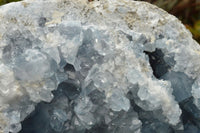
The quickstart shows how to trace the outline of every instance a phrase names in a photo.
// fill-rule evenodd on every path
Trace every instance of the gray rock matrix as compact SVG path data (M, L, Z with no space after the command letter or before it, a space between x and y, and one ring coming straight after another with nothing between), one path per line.
M0 7L0 133L116 133L200 133L200 47L198 43L192 39L192 35L181 23L178 19L157 7L144 2L139 2L131 0L97 0L90 2L86 0L24 0L24 1L8 4Z

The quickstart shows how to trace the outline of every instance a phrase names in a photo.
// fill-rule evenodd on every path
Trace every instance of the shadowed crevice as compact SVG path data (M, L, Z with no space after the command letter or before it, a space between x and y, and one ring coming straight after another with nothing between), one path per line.
M163 52L159 49L157 49L153 52L149 52L145 51L143 52L148 55L150 64L152 68L154 76L157 78L159 78L169 71L170 67L171 68L164 60L164 56Z

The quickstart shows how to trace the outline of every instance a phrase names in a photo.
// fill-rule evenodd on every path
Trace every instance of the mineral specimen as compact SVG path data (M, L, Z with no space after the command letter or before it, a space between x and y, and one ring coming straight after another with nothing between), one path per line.
M144 2L139 2L131 0L96 0L92 1L84 0L24 0L23 2L11 3L0 7L0 119L0 133L116 133L176 133L180 132L193 133L200 133L200 46L192 38L191 34L181 23L177 18L154 6Z

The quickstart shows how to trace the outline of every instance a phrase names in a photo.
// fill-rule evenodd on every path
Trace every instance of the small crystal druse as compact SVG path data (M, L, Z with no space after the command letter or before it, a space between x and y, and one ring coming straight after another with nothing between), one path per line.
M8 4L0 7L0 119L0 133L112 133L200 133L200 46L192 38L191 34L175 17L156 7L147 3L130 0L95 0L91 2L87 0L25 0L20 2Z

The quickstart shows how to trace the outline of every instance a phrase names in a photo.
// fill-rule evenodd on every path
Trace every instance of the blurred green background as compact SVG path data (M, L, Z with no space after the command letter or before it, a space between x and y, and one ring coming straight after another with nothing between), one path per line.
M21 0L0 0L0 5L6 4L6 3L19 1Z
M153 4L158 6L158 7L162 8L171 14L175 15L175 16L181 20L188 29L192 32L193 36L193 38L197 40L200 44L200 0L136 0L139 1L145 1ZM0 5L2 5L11 2L16 1L20 1L18 0L0 0ZM89 0L91 1L93 0Z

